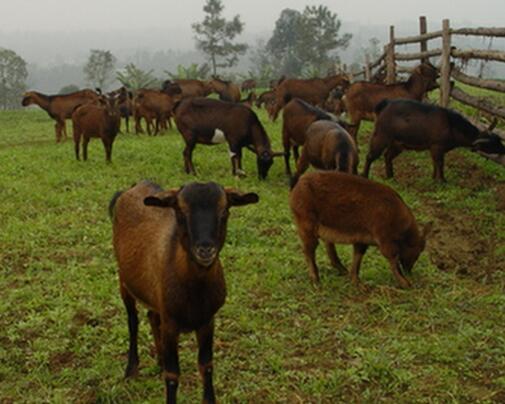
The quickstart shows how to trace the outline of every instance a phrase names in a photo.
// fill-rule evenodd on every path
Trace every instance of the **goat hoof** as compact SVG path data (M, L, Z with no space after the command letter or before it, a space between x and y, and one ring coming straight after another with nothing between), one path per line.
M246 172L240 169L238 169L237 171L236 169L235 176L238 177L246 177Z

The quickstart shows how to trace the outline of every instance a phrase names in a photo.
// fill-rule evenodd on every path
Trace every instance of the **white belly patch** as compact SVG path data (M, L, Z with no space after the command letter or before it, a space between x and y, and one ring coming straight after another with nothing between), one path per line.
M225 143L226 141L226 139L223 131L217 128L216 128L214 132L214 134L211 140L212 143L217 144Z

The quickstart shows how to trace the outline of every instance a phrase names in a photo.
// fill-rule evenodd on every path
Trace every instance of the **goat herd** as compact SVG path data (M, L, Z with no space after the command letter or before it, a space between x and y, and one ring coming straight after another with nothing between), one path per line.
M286 173L291 179L290 205L302 244L311 279L318 284L319 273L314 254L320 238L324 242L331 265L344 274L348 274L335 249L335 244L352 244L354 250L350 276L354 285L359 286L360 263L369 245L376 245L387 260L399 285L407 289L411 285L404 273L409 273L424 248L429 225L420 230L411 211L398 194L389 187L356 175L358 163L357 136L361 119L376 120L363 173L368 178L371 163L385 151L386 175L393 176L393 160L403 149L430 150L434 167L433 178L444 181L443 161L445 153L456 147L469 147L488 153L505 154L505 148L491 129L483 133L457 112L422 102L427 92L436 87L437 71L430 63L424 63L417 67L406 82L389 85L364 82L350 83L344 75L309 80L283 79L276 82L273 89L256 98L256 107L265 105L272 120L283 109L282 152L273 152L265 129L252 108L255 97L252 90L246 100L240 100L240 90L237 85L214 78L208 82L193 80L166 81L161 91L144 89L132 94L123 88L106 95L88 89L67 95L48 96L35 92L26 93L22 105L38 104L54 119L57 142L66 137L65 119L72 119L76 159L83 139L83 159L87 160L87 145L91 137L101 137L107 158L110 162L113 142L119 130L121 117L133 116L137 133L141 131L141 119L145 120L148 133L157 133L174 119L185 142L183 153L185 172L195 174L191 154L198 143L206 145L228 143L233 175L243 175L241 160L243 147L256 153L259 179L265 179L275 156L284 156ZM195 331L199 347L198 362L204 388L203 402L215 402L212 375L214 316L225 301L226 288L219 254L225 242L229 207L258 203L259 195L222 187L215 183L190 183L178 189L163 190L158 185L145 181L113 196L109 209L113 224L113 245L118 264L121 296L127 311L130 341L125 377L137 375L139 361L137 349L138 320L136 306L137 299L146 306L166 390L166 402L175 403L179 377L178 340L181 332ZM292 176L289 159L292 150L297 163L296 173ZM341 122L337 117L344 110L350 123ZM321 170L303 175L310 164ZM220 100L205 98L211 92L218 92ZM254 82L243 83L243 89L254 90Z

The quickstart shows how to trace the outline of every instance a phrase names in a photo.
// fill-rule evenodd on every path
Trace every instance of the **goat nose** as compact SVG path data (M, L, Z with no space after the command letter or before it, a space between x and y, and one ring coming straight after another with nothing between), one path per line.
M216 254L216 250L217 251L215 247L211 245L202 245L197 247L196 251L198 256L199 256L203 258L208 258L212 257Z

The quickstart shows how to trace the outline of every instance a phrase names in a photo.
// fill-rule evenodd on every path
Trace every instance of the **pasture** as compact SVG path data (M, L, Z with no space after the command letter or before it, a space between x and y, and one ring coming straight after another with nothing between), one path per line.
M100 140L90 142L88 163L75 161L72 140L55 145L53 123L42 110L33 109L0 113L0 402L161 402L164 389L155 359L150 355L153 343L144 309L140 310L140 376L134 380L124 381L128 335L125 311L119 295L107 205L113 193L147 177L166 187L176 187L188 181L214 181L260 194L260 203L231 211L227 241L221 255L228 287L228 299L216 319L215 350L215 389L219 402L277 403L282 402L505 402L505 170L466 150L449 152L446 161L447 184L437 184L431 180L431 161L428 153L403 153L395 162L396 180L385 181L382 158L374 165L370 176L395 188L411 208L420 223L435 223L425 252L412 271L413 290L398 289L385 259L373 247L365 256L360 277L370 291L360 292L331 268L321 245L318 250L322 288L316 290L310 283L288 204L288 184L282 158L277 158L266 181L257 180L254 154L244 150L244 167L249 176L242 179L233 178L226 146L197 146L193 156L197 178L183 173L182 138L175 129L156 137L120 133L114 144L111 165L106 164ZM179 400L184 403L199 402L202 389L196 366L197 353L194 334L181 337ZM280 150L281 119L271 124L262 109L259 114L276 150ZM361 172L371 125L365 124L360 133ZM336 246L346 266L350 264L351 246Z

